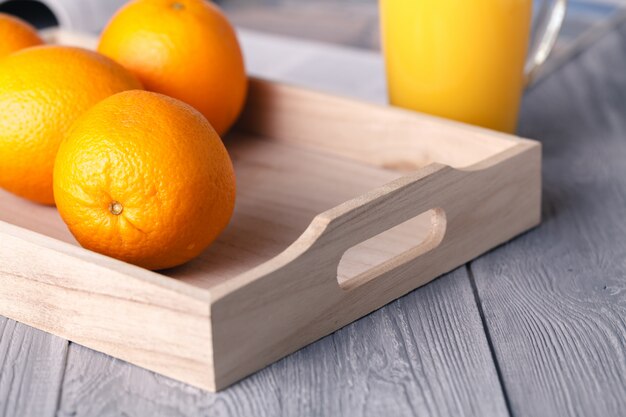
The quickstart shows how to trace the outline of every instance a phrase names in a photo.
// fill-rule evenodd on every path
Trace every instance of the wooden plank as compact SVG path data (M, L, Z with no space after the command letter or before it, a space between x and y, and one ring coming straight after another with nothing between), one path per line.
M294 87L257 80L251 80L248 100L238 125L242 130L276 141L365 163L397 171L411 172L434 162L457 168L468 168L512 147L521 142L520 138L511 135L398 108L376 105Z
M472 268L494 348L514 414L535 416L568 415L623 416L626 409L626 249L624 237L626 233L626 121L626 78L622 69L626 67L626 24L622 23L613 31L552 75L526 97L521 130L524 135L543 139L544 146L544 222L540 228L472 263Z
M65 367L68 345L67 341L0 316L0 416L40 417L55 416Z
M454 272L280 361L218 394L204 392L77 345L71 345L59 409L59 415L85 416L106 415L195 415L228 416L234 415L279 416L337 415L346 416L388 415L399 416L477 415L484 416L508 416L506 406L482 328L465 268Z

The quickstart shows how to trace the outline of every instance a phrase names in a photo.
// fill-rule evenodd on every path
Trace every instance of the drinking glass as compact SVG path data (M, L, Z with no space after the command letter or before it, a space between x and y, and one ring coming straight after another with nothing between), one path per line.
M544 1L535 16L535 34L531 43L531 33L533 17L533 0L379 0L382 39L390 104L506 132L513 132L516 127L523 88L531 82L537 70L543 63L553 47L565 15L567 0Z

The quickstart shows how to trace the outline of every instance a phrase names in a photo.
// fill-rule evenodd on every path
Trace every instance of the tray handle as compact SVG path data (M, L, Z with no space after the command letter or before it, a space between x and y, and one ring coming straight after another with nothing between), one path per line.
M417 240L414 245L394 255L390 255L385 259L371 266L367 270L353 274L346 274L342 269L342 263L347 256L350 250L370 239L377 237L404 223L400 221L392 226L390 228L363 241L345 251L339 263L337 274L337 279L340 287L344 290L352 290L361 286L387 272L392 272L397 269L423 255L437 248L441 243L445 235L447 222L445 209L437 207L417 215L409 220L428 215L429 229L427 233L422 232L417 236L422 240ZM403 225L404 228L409 228L413 225Z
M355 276L337 283L345 291L356 289L384 275L394 275L418 258L437 248L443 242L447 228L447 210L448 202L445 197L450 193L450 187L454 187L455 170L446 165L434 163L412 174L407 175L355 199L349 201L319 215L313 222L317 230L321 227L323 231L318 236L315 245L320 250L331 252L334 264L337 268L345 252L359 244L422 214L430 211L430 230L425 239L415 246Z

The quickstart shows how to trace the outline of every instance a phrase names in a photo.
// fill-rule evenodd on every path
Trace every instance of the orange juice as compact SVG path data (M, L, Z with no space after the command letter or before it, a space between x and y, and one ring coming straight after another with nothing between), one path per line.
M515 130L524 80L523 70L529 42L532 16L532 0L380 0L382 35L385 57L390 101L394 105L511 133Z

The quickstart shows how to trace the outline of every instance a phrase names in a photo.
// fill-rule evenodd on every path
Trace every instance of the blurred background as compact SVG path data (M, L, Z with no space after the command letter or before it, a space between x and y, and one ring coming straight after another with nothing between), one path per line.
M379 36L377 10L377 0L216 0L238 27L259 31L371 50L379 49ZM94 32L98 32L116 9L126 2L123 0L0 0L0 11L16 14L30 21L40 28L59 25L72 29ZM596 25L606 21L622 7L626 5L626 0L571 0L565 24L560 37L556 52L566 49L570 43Z
M219 0L237 26L273 33L341 44L359 48L380 49L377 0ZM597 23L604 21L622 6L626 6L626 0L570 0L567 18L561 34L561 46L565 46L570 41ZM543 1L536 1L536 10Z

